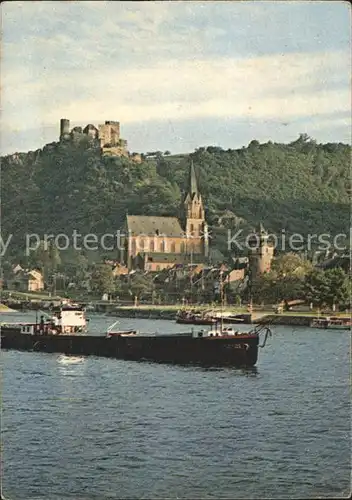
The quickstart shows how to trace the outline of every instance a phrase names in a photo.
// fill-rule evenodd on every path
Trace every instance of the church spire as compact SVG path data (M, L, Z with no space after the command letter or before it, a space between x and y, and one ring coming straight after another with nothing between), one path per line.
M198 195L199 193L198 188L197 181L194 168L193 160L191 159L189 175L189 185L188 187L189 191L190 196L191 194L191 199L194 195L194 194Z
M258 228L258 233L259 235L263 235L267 234L267 232L264 227L262 222L260 221Z
M198 185L192 158L190 158L188 184L186 191L186 196L184 202L184 224L186 239L187 253L191 252L200 253L206 256L208 252L208 243L207 228L205 220L205 213L201 195L198 188Z

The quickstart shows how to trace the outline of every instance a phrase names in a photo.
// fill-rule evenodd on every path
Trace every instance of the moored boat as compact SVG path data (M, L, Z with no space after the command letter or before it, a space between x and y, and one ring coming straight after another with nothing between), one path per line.
M208 318L191 316L190 317L178 318L176 319L176 323L180 324L199 325L212 325L216 323L216 319L212 318Z
M352 327L352 323L351 319L347 318L333 317L324 317L320 318L314 318L310 325L313 328L330 329L337 330L350 330Z
M223 313L218 313L211 317L217 321L215 322L221 321L224 323L242 323L244 322L244 318L240 315L227 314Z
M181 324L205 325L211 325L215 324L217 320L213 317L206 313L199 312L191 310L179 310L176 315L176 323Z

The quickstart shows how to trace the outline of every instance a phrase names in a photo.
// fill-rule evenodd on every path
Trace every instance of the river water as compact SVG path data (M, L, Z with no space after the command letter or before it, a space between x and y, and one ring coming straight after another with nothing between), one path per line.
M50 500L169 499L327 498L347 496L350 489L350 390L349 386L350 336L349 331L330 331L275 326L272 337L260 353L256 370L212 369L172 366L89 357L76 364L64 364L59 354L6 351L1 352L2 390L3 493L7 500ZM149 332L167 332L188 331L189 327L162 320L120 320L120 328L136 328ZM100 315L91 315L91 332L104 332L113 319ZM0 321L26 321L34 316L18 314L0 316Z

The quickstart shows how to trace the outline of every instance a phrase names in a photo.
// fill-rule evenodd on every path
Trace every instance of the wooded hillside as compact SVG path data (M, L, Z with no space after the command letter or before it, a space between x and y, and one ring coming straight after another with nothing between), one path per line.
M2 232L5 239L11 232L14 236L11 252L17 254L23 252L25 233L65 233L69 235L75 230L82 234L114 232L122 226L126 212L130 214L179 215L188 172L189 156L157 155L138 164L126 158L100 156L100 150L85 140L76 145L55 143L35 152L14 154L2 158ZM200 148L191 154L199 179L199 183L206 209L207 219L213 231L215 244L226 253L224 236L227 228L253 228L260 220L271 233L285 229L287 233L347 233L350 219L349 193L350 185L349 175L351 147L342 143L319 144L303 134L291 144L260 143L254 140L246 148L225 150L215 147Z

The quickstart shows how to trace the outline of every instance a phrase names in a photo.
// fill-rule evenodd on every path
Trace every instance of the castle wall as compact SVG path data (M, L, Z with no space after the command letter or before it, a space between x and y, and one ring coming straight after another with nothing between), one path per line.
M140 154L136 153L134 155L133 153L130 157L131 160L136 163L142 163L142 156Z
M87 135L93 139L99 138L98 137L98 130L94 125L90 124L83 129L83 133Z
M113 156L122 156L129 157L128 152L125 148L118 146L114 147L102 147L102 153L105 154L109 154Z

